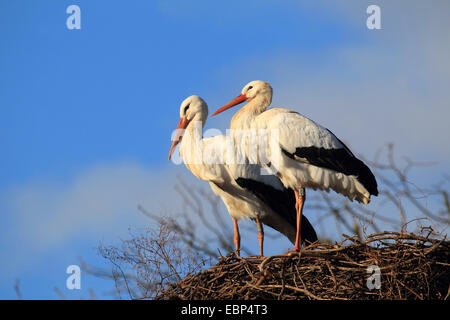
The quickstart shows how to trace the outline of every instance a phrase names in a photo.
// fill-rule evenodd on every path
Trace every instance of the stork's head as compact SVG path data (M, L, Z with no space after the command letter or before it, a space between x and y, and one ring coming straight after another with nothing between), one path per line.
M189 124L193 121L201 121L203 126L207 118L208 114L208 107L205 101L200 97L196 95L192 95L184 100L181 104L180 109L180 118L172 144L169 154L169 161L177 144L181 142L184 133Z
M242 90L241 94L219 109L210 116L216 115L228 109L245 101L249 102L255 100L260 99L259 104L260 107L265 109L270 105L272 98L272 88L268 82L258 80L249 82Z
M205 122L208 114L208 107L205 101L200 97L196 95L192 95L183 101L180 106L180 119L185 118L189 121L200 121Z
M272 94L272 89L269 83L263 81L258 80L252 81L243 87L241 94L246 96L246 101L249 101L253 99L257 96L266 95L270 95L271 98Z

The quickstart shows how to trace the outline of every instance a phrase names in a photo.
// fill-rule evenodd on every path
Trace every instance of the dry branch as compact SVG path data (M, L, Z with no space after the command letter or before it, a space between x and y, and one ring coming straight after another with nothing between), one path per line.
M188 276L179 282L170 284L167 290L163 291L156 299L219 299L223 300L260 299L303 299L326 300L381 299L447 299L450 285L450 243L444 239L434 239L408 233L383 232L368 236L367 241L356 241L347 245L339 244L316 244L298 254L261 257L238 258L233 255L220 258L219 263L194 275ZM368 289L367 279L372 275L367 271L370 265L379 266L381 289Z

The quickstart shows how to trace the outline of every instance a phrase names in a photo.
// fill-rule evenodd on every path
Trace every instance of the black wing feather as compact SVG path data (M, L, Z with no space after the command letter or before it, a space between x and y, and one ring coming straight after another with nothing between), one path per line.
M298 147L293 154L288 152L282 148L283 153L287 156L293 159L296 157L304 159L310 164L316 166L340 172L346 175L356 176L358 181L368 190L371 195L377 196L378 194L377 183L375 177L371 171L362 161L355 157L351 151L338 139L343 146L343 148L337 149L331 149L319 148L314 146L308 147Z

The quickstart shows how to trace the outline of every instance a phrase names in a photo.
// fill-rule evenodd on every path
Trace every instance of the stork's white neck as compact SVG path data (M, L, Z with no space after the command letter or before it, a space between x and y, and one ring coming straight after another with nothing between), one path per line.
M209 177L208 173L203 163L203 140L202 133L203 129L204 121L200 120L193 120L188 125L182 139L180 143L180 155L185 165L197 178L208 181Z
M267 109L271 102L271 96L263 94L256 96L245 105L237 111L235 115L232 118L230 126L230 129L242 129L249 128L251 123L254 119L256 117Z
M203 123L197 120L197 121L193 120L195 121L191 121L185 130L182 139L180 143L180 154L185 164L195 163L199 162L194 156L199 153L199 148L201 148L203 136L202 138Z

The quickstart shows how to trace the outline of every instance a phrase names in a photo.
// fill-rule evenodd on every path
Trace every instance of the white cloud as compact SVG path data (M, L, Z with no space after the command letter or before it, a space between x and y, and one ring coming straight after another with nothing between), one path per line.
M16 188L4 196L7 213L12 219L2 235L2 242L10 245L1 252L2 270L14 270L20 266L30 264L35 255L44 254L54 249L60 249L71 245L75 242L92 241L94 248L100 240L117 240L119 235L125 235L130 227L144 227L152 221L137 210L137 206L141 205L153 213L158 214L162 212L178 213L181 201L174 189L177 174L183 172L186 181L191 184L200 183L181 166L172 165L166 170L149 169L137 163L122 163L110 165L100 165L89 168L67 183L36 181Z

